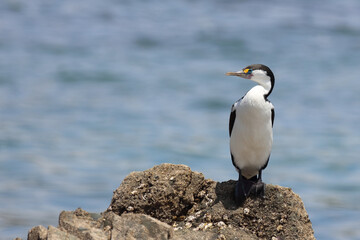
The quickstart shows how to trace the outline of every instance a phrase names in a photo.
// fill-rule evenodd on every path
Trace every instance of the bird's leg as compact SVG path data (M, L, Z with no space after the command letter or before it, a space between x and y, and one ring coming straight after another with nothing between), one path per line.
M244 180L245 180L242 176L240 168L239 170L238 168L239 172L239 178L235 188L235 201L238 206L242 205L246 199L247 195L248 195L246 191L245 192Z
M255 182L251 188L250 192L254 194L254 195L258 197L262 197L263 199L265 192L265 184L266 183L262 182L262 169L261 171L260 169L258 178L256 182L256 184Z

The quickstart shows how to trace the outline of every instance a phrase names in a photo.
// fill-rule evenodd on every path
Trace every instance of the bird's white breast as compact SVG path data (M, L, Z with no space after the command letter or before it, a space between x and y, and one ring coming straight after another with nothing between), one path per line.
M247 178L250 178L258 174L258 172L266 163L270 154L273 140L272 128L271 111L274 108L272 104L264 99L264 95L265 89L260 86L255 86L244 96L242 100L234 104L234 107L236 111L236 116L230 140L230 149L234 159L234 164L240 169L243 176Z

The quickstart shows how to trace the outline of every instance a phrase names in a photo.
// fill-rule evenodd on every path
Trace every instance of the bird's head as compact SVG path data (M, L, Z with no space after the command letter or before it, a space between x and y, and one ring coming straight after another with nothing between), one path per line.
M236 76L251 80L257 83L263 87L264 87L264 89L268 91L267 95L271 95L270 94L274 85L275 81L274 75L270 68L264 65L260 64L254 64L246 67L239 71L235 72L229 72L225 74L228 76Z

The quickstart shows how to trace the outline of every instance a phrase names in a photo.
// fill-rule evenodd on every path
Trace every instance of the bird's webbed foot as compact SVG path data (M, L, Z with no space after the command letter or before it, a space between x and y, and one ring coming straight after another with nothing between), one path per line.
M258 181L254 183L251 187L250 192L253 196L258 197L264 198L265 194L265 183L260 179L258 179Z
M258 177L256 175L253 177L249 179L247 179L241 175L241 171L239 171L239 179L236 185L235 190L235 201L238 206L242 206L245 201L247 197L251 196L264 198L265 196L265 184L262 180L261 175L261 170Z
M240 173L239 179L235 187L235 202L237 206L241 206L245 201L248 195L245 190L244 185L241 174Z
M253 184L256 183L256 175L254 178L248 179L247 179L241 175L241 171L239 171L239 179L236 185L235 190L235 201L238 206L242 205L245 201L247 197L251 194Z

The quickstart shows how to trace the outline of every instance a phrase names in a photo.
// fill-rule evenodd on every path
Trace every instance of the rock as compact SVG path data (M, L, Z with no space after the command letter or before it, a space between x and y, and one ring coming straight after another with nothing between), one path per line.
M125 212L143 213L151 216L165 222L170 223L176 220L181 220L194 205L201 200L198 195L206 186L203 174L197 172L193 172L190 168L184 165L163 164L142 172L132 172L126 177L120 186L114 193L110 207L111 211L119 215Z
M229 216L225 224L231 225L235 228L243 228L248 230L260 238L270 239L273 237L280 239L314 239L313 231L311 223L302 201L300 197L289 188L271 185L266 185L265 199L257 198L248 198L242 207L236 208L233 198L233 190L237 181L228 181L221 183L216 183L215 189L210 189L208 194L216 199L214 204L209 208L202 210L207 214L212 215L213 222L221 220L224 215Z
M171 239L173 235L173 228L169 225L147 215L143 214L139 214L129 213L119 216L111 212L107 212L104 217L112 223L112 239L139 239L160 240L164 240Z
M97 214L91 214L79 208L73 212L67 211L61 212L59 219L59 227L65 230L75 236L81 239L94 240L105 240L109 239L110 233L103 230L105 226L105 219L101 215Z
M40 226L33 227L33 228L29 230L27 239L30 240L46 240L47 238L47 229L43 226L40 225Z
M126 213L131 205L131 212L144 213L176 227L175 237L183 232L187 232L188 226L187 222L191 222L192 229L199 231L210 230L217 227L221 221L226 224L220 228L227 229L222 235L227 239L233 239L236 235L229 235L228 226L233 227L231 232L242 233L242 239L246 235L255 239L260 238L270 239L274 237L281 239L314 239L312 225L300 197L289 188L267 184L264 199L258 198L248 198L242 207L236 207L233 197L236 181L229 181L220 183L205 179L201 173L192 172L190 168L183 165L163 164L142 172L134 172L127 176L119 187L114 193L109 210L119 215ZM207 239L216 238L210 234ZM210 227L204 228L210 223L214 224Z
M59 228L38 226L29 230L28 240L87 239L101 240L106 239L167 239L182 240L193 239L214 240L237 239L251 240L260 239L315 239L311 223L301 198L289 188L266 184L265 198L248 198L241 207L237 207L233 198L236 181L217 182L204 178L203 174L191 171L189 167L183 165L163 164L142 172L134 172L128 175L114 193L110 206L104 213L100 214L89 213L79 208L74 211L64 211L59 215Z
M59 229L52 226L49 226L47 230L44 226L36 226L29 231L27 240L65 240L63 239L72 240L78 240L80 239L76 237L65 231L63 231Z
M225 239L231 240L235 239L248 240L257 240L258 238L252 234L247 232L243 230L225 229L219 230L219 228L209 228L211 229L201 230L187 229L183 229L179 231L176 231L174 235L174 240L194 240L192 239L201 240L227 240Z
M70 240L79 240L79 238L65 231L63 231L59 229L52 226L49 226L48 229L47 240L65 240L63 239Z

